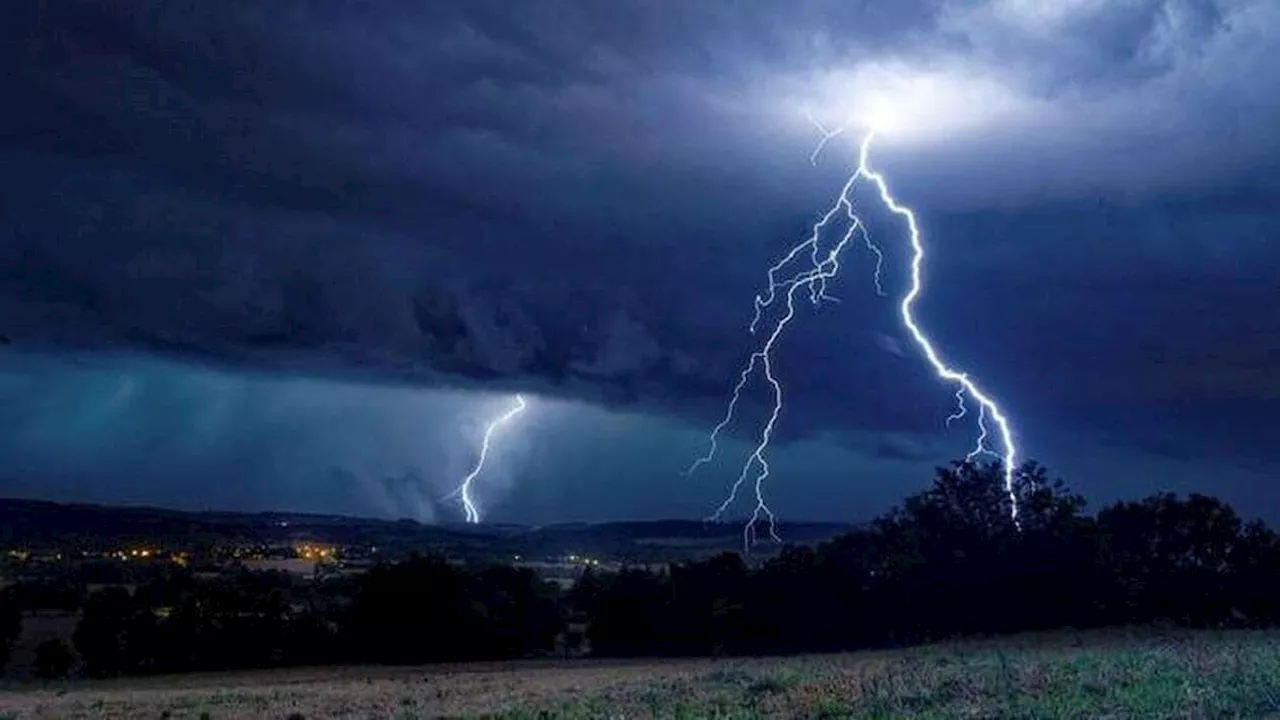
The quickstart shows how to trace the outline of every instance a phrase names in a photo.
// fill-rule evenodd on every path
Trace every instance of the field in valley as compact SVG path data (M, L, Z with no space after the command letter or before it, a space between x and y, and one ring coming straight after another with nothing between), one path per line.
M614 661L539 661L411 668L308 669L6 686L0 692L0 719L149 718L315 720L322 718L404 720L441 717L532 718L736 718L789 717L818 718L1280 718L1280 632L1150 632L1060 633L930 646L908 650L783 658Z

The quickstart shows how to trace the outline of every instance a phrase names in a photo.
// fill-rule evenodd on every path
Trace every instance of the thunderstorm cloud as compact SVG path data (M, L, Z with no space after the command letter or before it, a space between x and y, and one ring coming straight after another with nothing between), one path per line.
M745 327L768 265L807 230L851 168L859 122L883 128L872 160L920 215L930 253L919 315L952 361L974 372L1017 418L1028 453L1122 495L1220 473L1242 498L1274 476L1280 357L1280 77L1272 67L1280 36L1280 6L1271 0L1034 0L853 2L349 2L320 0L92 2L19 0L1 11L0 119L0 387L13 488L28 495L71 475L106 499L125 476L134 484L116 496L169 499L148 490L182 475L204 484L234 474L253 490L216 503L297 504L304 490L264 489L265 478L326 478L327 486L357 486L369 511L434 518L439 508L401 499L400 485L447 486L406 476L433 467L430 435L451 476L468 464L453 428L497 401L464 411L468 391L527 392L552 404L567 434L607 426L647 435L628 452L660 460L608 498L572 486L617 458L555 462L546 449L526 461L562 484L524 501L536 518L624 512L645 496L653 514L697 511L656 502L657 480L699 450L695 432L716 420L752 340ZM778 358L789 392L781 430L800 485L807 472L820 489L874 475L877 502L892 497L888 475L944 461L971 438L940 427L952 400L903 338L892 300L905 286L903 229L885 216L872 229L886 253L886 300L870 287L872 257L854 253L832 291L843 302L801 313ZM169 470L144 479L145 441L124 461L98 413L150 427ZM809 162L818 135L811 120L853 126ZM340 434L345 407L378 408L356 433ZM791 503L797 514L821 514L827 489ZM331 458L307 455L333 436L351 447ZM76 367L85 358L110 358L107 369ZM763 413L757 391L744 412ZM174 433L199 448L173 448Z

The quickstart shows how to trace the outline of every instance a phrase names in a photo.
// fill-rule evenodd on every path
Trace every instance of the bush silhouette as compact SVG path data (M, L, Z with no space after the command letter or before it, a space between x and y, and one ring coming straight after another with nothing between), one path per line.
M37 648L32 668L32 674L37 678L48 680L66 678L74 662L74 656L66 642L60 639L50 639L41 643Z

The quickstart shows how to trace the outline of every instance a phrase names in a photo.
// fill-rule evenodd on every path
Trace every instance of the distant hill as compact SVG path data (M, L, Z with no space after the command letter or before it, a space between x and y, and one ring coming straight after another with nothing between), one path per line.
M643 562L652 562L739 548L742 540L740 522L712 523L682 519L593 523L568 523L531 527L516 525L429 525L410 520L390 520L306 513L271 512L185 511L154 507L96 505L20 499L0 499L0 545L7 547L99 549L137 543L185 547L236 544L274 544L309 541L351 546L375 546L390 554L433 550L461 556L554 556L577 554ZM780 527L788 543L817 543L852 530L847 523L783 523Z

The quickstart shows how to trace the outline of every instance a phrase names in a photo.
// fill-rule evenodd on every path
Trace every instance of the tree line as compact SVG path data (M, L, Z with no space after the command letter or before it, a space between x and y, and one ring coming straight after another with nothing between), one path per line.
M1117 503L1088 516L1084 499L1032 462L1015 474L1016 518L998 466L961 463L939 471L933 485L860 530L815 547L792 547L752 570L736 554L674 566L660 574L628 569L615 576L585 578L573 591L573 605L585 609L593 653L600 655L645 655L758 654L899 646L959 637L1050 629L1164 623L1196 628L1272 625L1280 621L1280 537L1260 522L1245 523L1227 503L1201 494L1182 498L1167 494Z
M938 470L934 484L859 530L815 547L791 546L754 567L734 553L670 565L660 571L632 567L616 573L589 571L566 593L526 568L458 565L431 556L374 568L361 576L305 583L282 573L243 573L211 582L174 571L129 591L112 587L88 596L72 643L83 674L100 676L327 663L412 663L507 658L568 651L583 641L596 656L754 654L834 651L904 645L977 634L1159 623L1196 627L1259 626L1280 622L1280 537L1261 522L1244 522L1229 505L1213 497L1160 495L1114 504L1088 515L1085 500L1031 462L1015 473L1016 517L998 465L961 463ZM55 677L73 664L72 648L49 645L37 659L36 672ZM16 634L12 610L0 612L0 643Z

